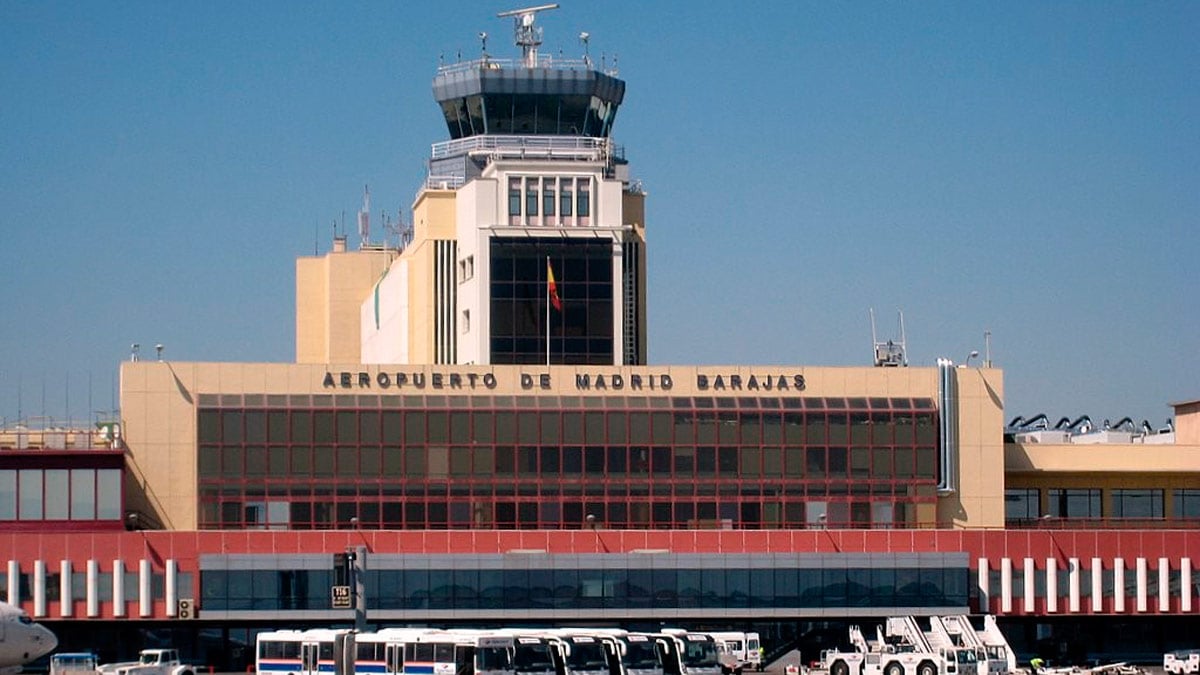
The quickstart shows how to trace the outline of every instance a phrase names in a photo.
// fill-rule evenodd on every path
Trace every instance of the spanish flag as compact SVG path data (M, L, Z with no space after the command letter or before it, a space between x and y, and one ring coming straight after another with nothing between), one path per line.
M561 301L557 291L557 286L553 271L549 257L547 257L547 294L550 302L557 311L562 311Z

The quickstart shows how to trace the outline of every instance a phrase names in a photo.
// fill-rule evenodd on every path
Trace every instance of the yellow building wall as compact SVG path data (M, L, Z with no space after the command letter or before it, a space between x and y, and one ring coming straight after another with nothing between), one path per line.
M1049 513L1049 489L1100 489L1102 514L1112 514L1112 489L1163 489L1164 516L1170 518L1173 514L1174 489L1194 489L1200 485L1200 444L1065 444L1013 443L1005 447L1006 488L1040 490L1040 514Z
M415 364L432 363L434 359L434 331L436 311L434 293L435 251L434 241L456 240L456 207L455 192L451 190L425 190L420 194L414 207L414 240L402 254L409 260L408 298L409 308L408 338L410 362Z
M302 257L297 259L296 270L296 362L301 363L361 362L360 307L395 255L391 250L380 250L334 251L319 257Z
M449 376L496 376L495 389L461 387L458 394L567 395L665 396L767 394L763 391L713 389L714 376L739 375L745 383L751 378L804 376L804 391L782 390L781 395L844 397L906 397L937 398L937 370L933 368L815 368L796 366L654 366L625 367L539 366L364 366L354 363L332 364L179 363L142 361L121 363L121 404L130 471L126 488L130 507L148 514L167 528L188 530L197 528L197 407L215 404L228 395L259 395L258 404L271 405L270 395L323 395L331 406L342 395L432 393L436 374L449 394ZM959 406L964 411L960 431L960 478L957 492L919 509L916 518L921 524L948 527L995 527L1003 524L1003 455L999 401L1000 370L976 370L960 378L959 395L977 402ZM429 386L423 390L378 387L378 373L424 373ZM584 390L578 386L581 376L589 376L592 386ZM673 386L667 391L660 387L663 375L670 377ZM633 375L642 378L643 389L632 390ZM701 387L698 375L708 375L709 388ZM368 386L359 385L358 373L366 373ZM613 375L619 375L625 386L613 387ZM598 374L609 383L604 387L595 387ZM342 372L348 373L349 386L342 386ZM327 386L326 374L332 374L332 386Z
M296 262L296 363L320 363L325 362L328 349L326 324L328 323L328 297L324 290L328 287L327 274L327 265L324 258L310 257L299 257Z
M1189 401L1172 404L1175 416L1175 435L1177 443L1193 445L1200 445L1200 401Z
M1004 498L1004 468L1005 456L1003 438L1003 371L992 368L956 368L958 399L958 427L959 461L956 492L939 500L938 522L947 526L978 528L998 528L1004 526L1005 511Z
M622 224L629 225L645 226L645 195L641 193L624 192L622 199Z

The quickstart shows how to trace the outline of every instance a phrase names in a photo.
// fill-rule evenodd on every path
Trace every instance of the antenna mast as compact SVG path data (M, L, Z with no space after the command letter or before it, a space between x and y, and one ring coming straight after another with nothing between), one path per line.
M542 28L535 26L536 13L559 8L558 3L554 3L497 13L497 18L514 17L514 26L515 42L522 50L522 60L527 68L537 67L538 61L538 48L542 43Z
M370 199L369 186L364 185L364 197L363 206L358 215L358 228L360 239L360 248L369 243L369 225Z

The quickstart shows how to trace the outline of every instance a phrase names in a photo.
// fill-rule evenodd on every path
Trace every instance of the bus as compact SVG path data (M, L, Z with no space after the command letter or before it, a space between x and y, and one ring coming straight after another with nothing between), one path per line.
M621 675L664 675L664 664L663 655L665 648L653 634L638 632L632 632L617 628L594 628L585 630L598 634L611 637L615 643L619 657L619 664Z
M716 643L711 636L703 633L693 633L680 629L664 629L655 636L663 646L664 670L665 675L723 675Z
M557 648L546 637L510 630L497 630L410 628L385 628L375 632L356 635L354 671L356 675L563 675L560 658L556 658Z
M566 675L622 675L622 664L620 650L616 638L609 634L592 629L569 629L554 629L546 632L558 639L558 647L562 655L563 664Z
M256 641L256 673L270 675L334 675L338 670L339 654L345 653L339 646L344 645L347 639L353 637L350 631L342 629L311 629L302 631L292 630L269 631L258 634Z
M746 668L762 671L763 667L759 636L757 632L727 631L706 631L718 643L718 649L729 657L730 665L729 670L739 673Z

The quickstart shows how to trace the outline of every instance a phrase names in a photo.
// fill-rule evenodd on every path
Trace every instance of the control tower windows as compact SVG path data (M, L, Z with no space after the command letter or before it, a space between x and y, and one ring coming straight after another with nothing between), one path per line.
M510 218L517 219L521 216L521 178L509 178L508 206L508 213Z
M539 191L538 178L526 178L526 215L533 217L538 216Z
M573 215L573 198L572 181L568 179L564 179L561 184L560 191L560 215L565 218Z
M581 218L585 218L590 216L590 187L588 182L584 179L579 181L578 190L577 215Z
M591 187L593 179L589 176L509 176L508 181L508 224L515 226L585 226L591 224Z

